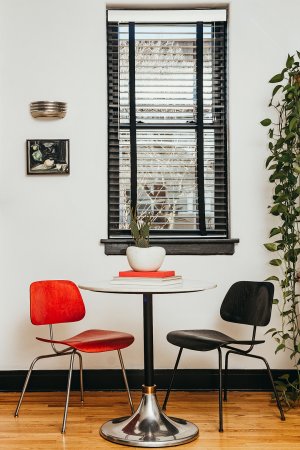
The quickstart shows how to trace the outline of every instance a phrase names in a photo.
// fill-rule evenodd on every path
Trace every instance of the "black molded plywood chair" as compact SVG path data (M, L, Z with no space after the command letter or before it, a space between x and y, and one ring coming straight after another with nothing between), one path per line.
M221 332L214 330L179 330L168 333L167 339L170 343L179 347L179 352L177 357L169 387L163 405L163 409L166 409L167 404L177 368L184 348L197 351L208 351L217 349L219 358L219 431L223 431L222 394L222 348L228 349L225 356L224 389L224 400L227 401L228 358L230 354L235 354L260 359L265 363L272 386L280 414L281 420L285 420L284 413L274 383L271 371L267 360L261 356L255 355L250 353L256 345L264 343L265 341L255 339L257 326L265 326L270 322L273 299L274 287L271 283L267 282L239 281L232 285L226 295L221 305L220 314L223 320L230 322L253 326L252 338L248 340L241 340L235 339ZM245 350L231 345L246 345L250 347Z

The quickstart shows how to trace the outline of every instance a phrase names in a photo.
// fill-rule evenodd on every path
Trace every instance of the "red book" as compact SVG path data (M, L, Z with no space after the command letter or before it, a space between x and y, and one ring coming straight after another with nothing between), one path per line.
M136 271L130 270L128 271L123 271L119 272L119 277L130 277L135 278L133 277L140 278L164 278L171 277L175 276L175 271Z

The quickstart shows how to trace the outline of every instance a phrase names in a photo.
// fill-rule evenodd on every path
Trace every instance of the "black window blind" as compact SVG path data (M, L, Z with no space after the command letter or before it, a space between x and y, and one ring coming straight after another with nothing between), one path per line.
M108 21L107 28L108 89L108 196L109 202L108 225L110 237L129 235L130 210L135 207L139 215L151 214L152 218L152 233L164 236L183 236L188 235L228 237L228 208L226 126L226 22L166 23L119 23Z

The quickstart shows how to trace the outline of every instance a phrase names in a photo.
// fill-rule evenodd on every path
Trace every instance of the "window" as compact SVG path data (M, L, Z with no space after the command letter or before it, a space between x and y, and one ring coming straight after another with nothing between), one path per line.
M130 237L129 225L131 208L137 209L138 215L152 215L151 236L162 242L207 242L228 240L227 134L226 129L226 10L195 11L108 11L107 38L108 80L108 196L109 200L108 231L110 241L114 238L116 243Z

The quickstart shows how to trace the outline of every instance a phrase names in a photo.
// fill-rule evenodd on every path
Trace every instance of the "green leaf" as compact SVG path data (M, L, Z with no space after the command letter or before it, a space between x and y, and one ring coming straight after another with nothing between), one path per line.
M289 199L289 196L286 194L283 194L279 195L277 198L276 196L276 201L277 203L281 203Z
M282 85L278 85L273 89L272 96L273 98L279 90L279 89L283 87Z
M272 332L276 331L276 328L271 328L265 332L265 335Z
M285 349L285 344L282 343L278 345L275 351L275 354L279 351L283 349Z
M274 382L279 389L279 386L285 387L286 385L287 384L283 381L281 381L278 377L278 379L274 381Z
M296 126L298 122L298 118L297 117L293 117L290 122L289 125L289 131L292 131L296 129Z
M277 150L279 147L280 149L283 144L285 140L283 140L285 139L281 137L277 140L275 148L276 146Z
M290 375L288 374L284 374L278 377L280 379L288 380Z
M275 156L271 155L267 158L266 163L266 168L267 168L271 161L272 161L274 157Z
M276 169L278 164L276 163L272 164L272 165L268 167L268 170L272 170Z
M284 78L284 73L280 73L275 75L269 80L269 83L276 83L281 82Z
M288 213L288 209L286 205L282 204L278 204L278 211L279 213L283 213L287 214Z
M278 209L278 205L275 205L271 208L270 213L274 215L279 215Z
M286 61L286 67L289 69L291 69L294 62L294 57L289 55L289 53Z
M285 142L291 141L291 140L295 138L296 135L295 132L291 132L287 134L285 138Z
M272 237L276 235L281 233L281 232L279 228L272 228L270 232L270 233L269 237Z
M139 229L136 221L133 215L131 215L131 219L130 226L132 236L135 241L136 244L138 239L139 239L140 235Z
M268 250L272 252L278 251L277 250L277 244L275 243L267 243L263 245L265 246L264 247Z
M279 283L279 278L276 276L272 276L268 277L265 281L278 281Z
M265 126L269 126L272 122L271 119L267 118L265 119L260 122L261 124L261 125Z
M281 392L285 392L287 389L288 388L284 385L279 385L277 381L276 386L277 391Z
M269 264L275 266L280 266L282 264L282 260L280 259L272 259L270 262L269 260Z
M147 223L145 224L141 227L140 233L142 237L147 238L149 237L149 226Z
M278 299L273 299L273 302L272 303L276 305L277 303L278 305L279 301Z

